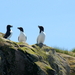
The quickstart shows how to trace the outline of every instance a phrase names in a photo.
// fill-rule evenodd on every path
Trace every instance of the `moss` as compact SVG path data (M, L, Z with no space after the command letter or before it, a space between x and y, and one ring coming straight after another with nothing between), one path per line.
M42 51L43 50L39 50L32 48L30 49L26 47L19 47L18 50L24 53L26 52L30 54L37 55L37 56L40 60L44 59L45 61L47 59L47 55L46 52ZM39 47L39 49L40 49L40 48ZM39 56L40 56L40 57L39 58Z
M1 38L0 37L0 42L4 42L5 41Z
M39 62L35 62L47 75L51 75L49 74L54 75L54 71L55 73L54 68L53 70L49 64L46 65L45 63L38 61Z
M36 63L39 67L41 67L42 70L52 69L48 64L46 65L45 63L38 61L34 63Z
M24 52L27 52L31 54L35 54L32 50L26 47L19 47L18 49Z
M0 37L3 37L4 35L4 34L0 32Z
M45 48L44 47L39 47L38 45L32 45L33 48L36 48L34 49L36 55L41 56L45 60L47 59L48 55L46 54L47 51L44 51L50 49L49 47L45 47ZM36 49L36 50L35 50Z
M34 45L32 45L32 47L38 50L41 48L36 44Z
M53 69L52 68L50 65L47 65L45 66L46 70L48 70L50 69L55 70Z

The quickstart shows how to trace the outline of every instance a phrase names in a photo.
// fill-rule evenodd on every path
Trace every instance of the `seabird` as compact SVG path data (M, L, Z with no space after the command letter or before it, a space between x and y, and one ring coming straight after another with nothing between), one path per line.
M18 38L18 41L21 42L26 42L27 38L22 27L18 27L19 31L20 29L20 34Z
M40 30L40 32L37 38L37 44L38 44L42 43L43 45L45 38L44 27L42 26L38 26Z
M12 36L12 32L11 27L14 27L10 25L7 25L7 30L4 36L4 38L10 40L11 36Z

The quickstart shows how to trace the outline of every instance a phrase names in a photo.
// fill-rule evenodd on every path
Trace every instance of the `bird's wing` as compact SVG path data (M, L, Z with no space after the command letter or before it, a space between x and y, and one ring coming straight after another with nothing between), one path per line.
M7 32L6 32L4 36L4 38L6 38L11 34Z
M27 39L27 35L26 37L25 32L23 35L25 39L26 42Z
M27 36L25 36L25 37L27 41Z
M39 35L37 38L37 42L38 44Z

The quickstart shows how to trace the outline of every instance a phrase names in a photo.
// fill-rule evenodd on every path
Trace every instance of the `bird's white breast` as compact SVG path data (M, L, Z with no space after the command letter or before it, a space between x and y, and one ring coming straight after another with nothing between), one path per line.
M38 37L37 40L38 45L39 44L44 42L45 38L45 33L43 32L41 32Z
M7 38L9 41L11 37L13 32L12 31L11 29L10 34Z
M27 39L24 33L22 32L21 32L18 38L18 41L21 42L26 42L26 38Z

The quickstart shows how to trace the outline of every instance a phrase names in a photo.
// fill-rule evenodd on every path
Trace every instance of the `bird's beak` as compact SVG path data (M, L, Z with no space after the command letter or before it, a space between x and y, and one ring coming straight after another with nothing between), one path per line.
M13 27L12 25L11 27Z
M18 26L17 29L20 29Z

